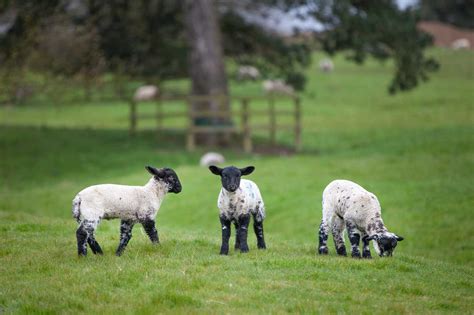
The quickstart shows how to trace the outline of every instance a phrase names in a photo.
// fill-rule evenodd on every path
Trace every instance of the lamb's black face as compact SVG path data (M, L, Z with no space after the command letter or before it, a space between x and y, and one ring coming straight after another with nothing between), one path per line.
M168 187L168 192L179 193L181 192L182 188L181 184L177 175L172 168L168 168L156 169L156 168L149 166L145 167L148 171L150 173L158 180L162 181L166 183Z
M374 246L376 250L380 257L387 256L392 256L393 252L396 247L398 243L398 241L402 241L403 237L398 236L392 233L387 233L371 238L375 241Z
M240 169L236 167L232 166L223 168L224 169L214 166L210 166L209 168L213 174L221 176L222 187L226 190L230 192L235 192L239 188L240 184L241 176L251 174L255 169L252 165L245 168Z

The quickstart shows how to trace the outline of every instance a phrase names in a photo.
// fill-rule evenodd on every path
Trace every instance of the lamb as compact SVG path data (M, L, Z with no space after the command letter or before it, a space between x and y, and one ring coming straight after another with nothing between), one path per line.
M221 164L225 163L225 159L223 155L219 153L215 152L208 152L201 157L200 162L200 166L207 167L208 167L215 164Z
M369 242L374 239L373 246L380 257L385 256L391 256L396 246L398 241L402 241L404 238L388 231L383 222L381 215L381 206L376 196L372 193L367 191L362 187L355 183L347 180L333 180L325 189L323 193L322 210L323 215L319 230L319 254L328 254L327 241L329 232L331 229L337 253L343 256L347 255L343 236L344 226L347 230L351 246L352 257L357 258L361 257L359 249L359 242L362 236L363 249L362 254L362 258L371 258Z
M256 67L245 65L244 66L240 66L238 69L237 78L240 80L256 80L260 77L260 73L258 69Z
M326 59L322 59L319 63L319 68L322 72L329 73L333 71L334 69L334 64L331 59L325 58Z
M234 222L236 233L235 250L240 249L241 254L249 251L247 240L247 234L250 221L250 215L253 215L253 225L257 240L257 247L260 249L266 249L266 245L264 240L263 221L265 217L265 209L263 199L257 186L254 182L244 179L240 180L242 175L250 175L256 167L250 166L240 169L233 166L222 168L212 165L209 168L212 173L221 177L222 187L219 195L217 204L220 211L219 217L222 229L222 243L220 253L222 255L228 255L229 249L229 240L231 233L231 223Z
M166 193L170 192L179 193L183 189L176 173L170 168L157 169L146 165L146 170L154 176L143 186L133 186L106 184L87 187L78 193L73 200L72 212L79 225L76 232L78 251L79 256L87 256L87 242L94 254L103 254L102 250L94 235L96 228L102 219L108 219L121 218L120 237L120 242L116 252L117 256L121 256L132 236L132 230L135 223L141 223L153 244L159 244L158 232L155 227L155 218Z
M157 98L159 94L159 90L157 86L153 85L145 85L140 87L136 90L136 91L134 95L134 100L137 101L146 101L153 100Z
M288 85L282 80L265 80L262 84L263 89L265 93L270 94L279 94L294 95L294 88Z

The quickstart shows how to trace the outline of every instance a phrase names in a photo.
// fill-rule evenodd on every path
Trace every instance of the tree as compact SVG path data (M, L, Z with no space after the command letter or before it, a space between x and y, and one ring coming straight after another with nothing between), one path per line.
M421 19L438 21L455 25L464 28L474 29L474 1L470 0L458 0L454 1L438 0L420 0L419 7L420 15Z

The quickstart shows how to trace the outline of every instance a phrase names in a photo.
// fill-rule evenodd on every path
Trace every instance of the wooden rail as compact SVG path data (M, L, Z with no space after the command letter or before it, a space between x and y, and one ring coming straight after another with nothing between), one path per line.
M242 143L244 151L248 153L253 151L252 135L253 131L258 130L268 131L270 142L274 147L276 144L276 134L278 130L292 130L294 133L294 146L296 151L301 151L301 102L298 96L282 96L293 100L293 108L281 109L276 108L276 98L273 96L251 97L232 97L225 95L189 95L185 96L163 96L155 100L156 104L156 112L155 116L138 114L138 104L135 100L130 100L130 126L129 131L131 135L134 135L137 129L139 119L145 119L156 118L157 131L165 130L164 121L168 118L186 118L187 122L186 133L186 147L188 151L193 151L196 147L196 136L201 133L241 134L242 138ZM196 110L193 105L196 102L217 102L217 104L221 104L225 102L231 102L233 99L240 106L240 111L233 111L227 108L220 108L216 110ZM196 124L196 118L202 118L216 121L229 117L240 117L240 126L230 125L214 125L202 126ZM172 101L178 101L186 104L183 111L175 112L167 112L163 110L166 103ZM253 100L266 100L268 105L266 110L261 108L250 110L250 102ZM277 116L293 116L294 120L293 124L281 125L277 124ZM251 117L257 117L268 116L268 124L253 125L250 123Z

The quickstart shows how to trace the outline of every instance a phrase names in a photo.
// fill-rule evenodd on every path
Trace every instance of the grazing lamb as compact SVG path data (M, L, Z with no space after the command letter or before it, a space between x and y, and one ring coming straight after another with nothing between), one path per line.
M91 186L84 189L74 197L72 209L73 217L78 221L79 226L76 232L78 251L79 255L87 256L87 242L94 254L103 254L102 250L95 238L94 233L101 219L121 218L120 237L120 242L116 252L117 257L121 255L132 236L132 229L135 223L141 223L153 244L159 243L158 233L155 227L155 218L166 193L170 192L177 193L181 192L182 187L177 175L172 169L168 168L157 169L150 166L145 167L153 176L145 186L131 186L107 184Z
M355 183L347 180L334 180L325 189L323 193L322 210L323 216L319 231L319 254L328 254L327 241L329 232L331 229L334 240L336 250L339 255L346 256L346 251L343 234L344 228L348 229L347 230L352 250L352 257L360 258L359 243L362 235L363 246L362 257L367 258L371 258L369 242L374 239L374 247L379 256L392 256L393 251L397 245L397 241L402 241L403 237L397 236L396 234L389 232L385 226L381 217L381 208L378 200L376 196Z
M270 94L279 94L294 95L294 88L288 85L282 80L265 80L262 84L263 89L265 93Z
M237 77L240 80L256 80L260 77L260 73L258 69L256 67L250 66L240 66L238 70Z
M322 59L319 63L319 68L322 72L329 73L333 71L334 69L334 64L331 59L325 58L326 59Z
M253 225L257 240L257 245L259 249L265 249L266 245L264 240L263 221L265 217L265 211L263 199L256 184L249 180L241 179L241 175L249 175L256 169L252 166L250 166L240 169L233 166L222 168L215 166L210 166L209 169L213 174L221 176L222 186L218 200L219 215L222 228L222 243L220 253L222 255L227 255L229 250L229 240L231 233L231 222L234 222L236 233L235 249L239 249L243 253L248 252L247 235L250 218L252 214L254 223Z

